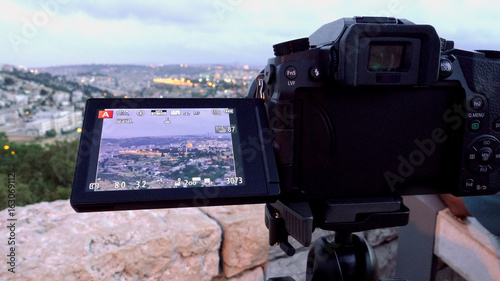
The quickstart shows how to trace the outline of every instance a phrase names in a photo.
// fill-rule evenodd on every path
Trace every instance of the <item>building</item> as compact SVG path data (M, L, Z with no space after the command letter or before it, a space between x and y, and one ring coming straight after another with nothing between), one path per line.
M3 71L8 72L13 72L14 68L14 66L10 65L0 65L0 69Z
M83 97L83 92L81 91L73 91L71 97L71 101L72 103L81 102Z
M6 125L11 122L15 122L19 117L16 108L12 107L13 108L6 108L0 109L0 126Z
M27 106L28 105L29 97L27 95L21 94L16 94L15 96L14 94L15 103L19 105Z
M26 126L25 131L34 133L37 135L42 136L49 130L54 129L58 134L69 131L76 130L82 123L82 118L81 113L77 112L65 111L59 112L41 112L37 113L34 117L34 121L27 123Z
M54 102L58 105L62 105L66 103L64 102L68 102L69 104L70 98L70 94L66 92L58 91L53 96L53 98Z

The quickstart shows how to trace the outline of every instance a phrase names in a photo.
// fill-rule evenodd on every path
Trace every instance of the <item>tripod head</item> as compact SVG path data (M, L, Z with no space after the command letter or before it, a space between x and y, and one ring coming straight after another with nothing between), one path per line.
M266 226L269 230L269 239L270 245L274 245L278 243L287 254L295 251L288 248L288 235L293 237L304 246L310 246L312 233L316 227L326 230L351 232L363 231L373 229L397 226L402 226L408 224L409 210L404 204L401 197L385 197L383 198L355 199L341 199L329 200L320 202L316 201L310 202L286 202L278 201L274 203L266 204L266 216L265 220Z
M306 276L306 281L323 280L378 280L376 269L376 260L370 245L362 238L351 233L355 232L379 228L407 225L409 216L409 209L404 205L401 197L389 197L383 198L332 200L320 202L287 202L277 201L276 203L266 204L265 221L269 231L269 239L270 245L278 244L287 255L291 256L295 255L295 250L288 240L288 236L292 236L305 247L310 245L313 230L317 227L322 229L335 231L335 237L324 236L318 239L310 250L308 257ZM280 279L272 278L271 281L285 281L294 279Z

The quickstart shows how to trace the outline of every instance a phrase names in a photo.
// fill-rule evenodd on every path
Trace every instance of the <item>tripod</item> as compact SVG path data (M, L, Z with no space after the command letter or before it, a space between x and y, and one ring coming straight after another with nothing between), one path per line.
M315 227L336 231L334 239L329 236L323 236L316 241L309 251L306 272L306 281L349 280L362 280L373 281L378 280L376 269L377 263L371 247L364 239L353 232L379 228L405 225L408 221L409 210L403 203L401 197L390 198L334 200L329 200L325 202L291 202L285 203L280 201L266 205L266 225L269 230L269 240L271 245L278 244L285 253L290 256L295 255L295 250L288 241L289 234L305 246L310 246L312 232ZM268 281L295 281L290 277L269 278ZM393 281L406 279L389 279Z
M361 280L374 281L378 279L376 270L377 264L375 257L369 244L362 238L354 234L347 232L336 232L334 240L331 240L326 237L322 237L316 241L309 252L306 275L306 280Z

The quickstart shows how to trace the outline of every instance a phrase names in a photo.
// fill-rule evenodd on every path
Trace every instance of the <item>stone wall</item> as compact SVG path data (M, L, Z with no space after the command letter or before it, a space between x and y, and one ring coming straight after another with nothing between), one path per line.
M264 280L264 271L263 267L267 260L267 244L266 229L263 222L264 212L263 206L244 206L130 211L91 213L75 213L70 206L69 201L57 201L16 208L16 261L15 274L4 270L0 271L0 280L197 280L226 280L237 281ZM0 217L1 222L7 222L7 210L1 210ZM0 237L9 237L5 225L0 231ZM4 247L2 253L7 253L8 249L6 241ZM6 256L1 263L5 265Z
M0 273L0 280L154 280L261 281L271 277L290 275L297 280L304 280L307 249L295 243L298 248L297 255L287 259L277 246L269 247L267 230L264 223L264 205L224 206L216 207L88 213L75 213L67 201L57 201L16 208L16 261L15 274L3 269ZM374 247L379 259L381 277L393 276L394 271L397 229L386 229L361 233ZM0 217L1 222L7 223L8 210L1 210ZM5 226L0 229L0 237L8 237L8 230ZM314 233L315 238L329 233L320 230ZM2 253L7 253L9 247L5 241ZM7 259L4 254L3 265Z

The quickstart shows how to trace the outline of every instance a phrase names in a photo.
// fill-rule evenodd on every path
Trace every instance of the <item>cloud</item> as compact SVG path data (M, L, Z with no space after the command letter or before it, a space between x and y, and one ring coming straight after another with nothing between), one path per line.
M417 23L432 24L441 36L455 41L457 46L468 49L477 48L498 49L500 42L499 17L495 14L500 8L500 4L492 1L447 0L437 3L432 0L387 0L377 1L343 0L314 2L293 0L287 1L248 1L244 0L142 1L48 0L10 1L0 0L0 27L4 40L0 40L1 63L23 64L33 66L85 63L132 63L139 64L164 63L228 63L239 62L243 64L264 65L273 54L272 45L280 42L308 36L322 25L341 17L351 17L357 15L380 15L406 18ZM24 37L23 31L27 21L36 26L36 33ZM10 39L12 33L24 40L15 49ZM44 16L48 19L47 23L37 25Z
M42 10L46 7L57 11L58 16L70 16L74 14L85 14L92 18L105 21L122 20L133 18L143 22L197 24L203 21L206 16L206 11L212 7L211 2L198 0L194 1L170 1L152 0L144 1L122 0L109 0L105 1L87 0L26 0L19 4L31 11ZM7 4L14 0L8 1L2 0Z

